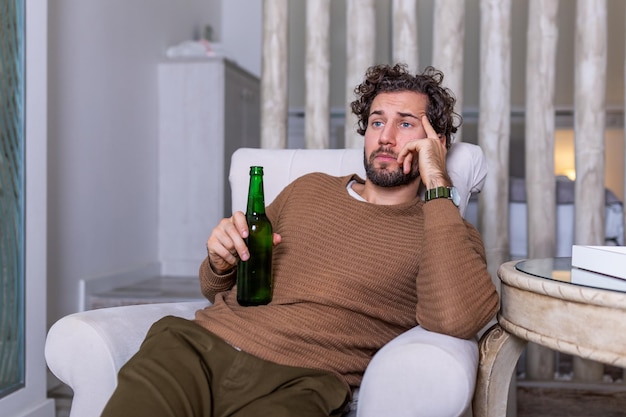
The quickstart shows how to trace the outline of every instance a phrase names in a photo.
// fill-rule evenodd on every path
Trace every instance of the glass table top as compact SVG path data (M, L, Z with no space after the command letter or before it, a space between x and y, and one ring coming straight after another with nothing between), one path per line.
M518 262L515 266L516 270L541 278L558 281L580 286L622 292L626 292L626 280L592 272L576 268L571 266L571 258L554 258L532 259L525 260Z

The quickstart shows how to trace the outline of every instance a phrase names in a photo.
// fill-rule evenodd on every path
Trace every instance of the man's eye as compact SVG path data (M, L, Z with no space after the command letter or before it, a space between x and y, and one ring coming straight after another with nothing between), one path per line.
M374 121L373 123L372 121L372 126L377 127L378 127L382 126L382 122L378 121Z
M408 122L402 122L401 125L401 127L406 128L408 128L412 126L412 124Z

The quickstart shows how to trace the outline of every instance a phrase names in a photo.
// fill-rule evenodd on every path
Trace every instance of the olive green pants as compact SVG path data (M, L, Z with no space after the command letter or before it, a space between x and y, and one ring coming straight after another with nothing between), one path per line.
M103 412L102 417L157 417L161 416L200 417L254 417L265 416L278 417L297 416L304 417L341 416L350 398L350 391L335 375L323 371L279 365L263 360L234 348L210 332L191 321L175 317L165 317L154 324L148 333L138 353L123 366L118 375L118 385Z

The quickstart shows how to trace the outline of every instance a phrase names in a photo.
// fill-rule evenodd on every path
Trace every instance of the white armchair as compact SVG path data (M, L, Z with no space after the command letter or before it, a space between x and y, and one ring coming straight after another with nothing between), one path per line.
M475 388L478 363L478 346L476 340L463 340L430 332L419 326L393 340L376 355L366 371L360 391L355 398L350 416L368 417L390 415L397 417L423 415L431 417L442 416L458 416L468 412ZM207 305L208 302L153 304L109 308L78 313L62 318L51 327L46 340L45 355L50 370L62 381L72 388L74 393L70 417L97 417L115 388L117 381L117 371L136 351L152 323L166 315L192 318L195 311ZM362 149L322 150L287 150L241 149L233 154L230 175L233 210L245 210L250 165L261 165L265 167L264 183L266 203L271 202L284 186L299 176L312 171L321 171L336 175L341 175L355 172L364 177L363 154ZM465 143L453 144L448 155L448 169L453 182L462 196L460 211L464 213L471 193L479 192L483 185L487 169L483 154L479 147Z

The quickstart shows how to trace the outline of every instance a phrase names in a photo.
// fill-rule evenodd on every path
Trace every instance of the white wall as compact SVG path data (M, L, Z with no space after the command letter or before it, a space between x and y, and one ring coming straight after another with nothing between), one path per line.
M221 5L219 0L54 0L49 3L48 40L49 72L48 122L48 323L78 310L78 280L158 266L157 251L157 66L167 47L198 36L206 23L221 30Z
M258 77L261 76L262 19L262 11L263 1L259 0L222 0L222 15L221 32L217 34L217 42L221 43L228 58L234 61L240 66Z

